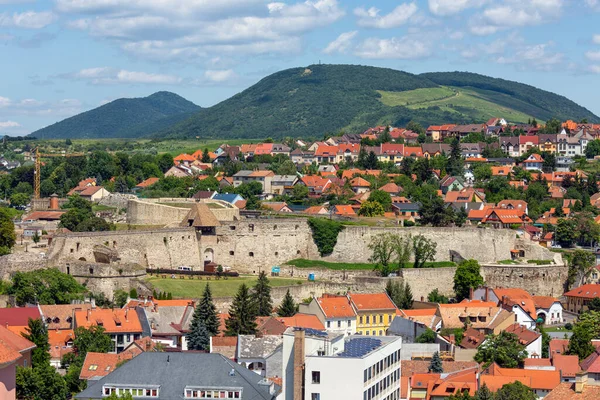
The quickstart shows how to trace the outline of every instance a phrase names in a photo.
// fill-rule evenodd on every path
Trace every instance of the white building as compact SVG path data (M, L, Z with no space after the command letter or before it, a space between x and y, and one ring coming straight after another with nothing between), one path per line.
M346 336L312 330L295 330L291 327L284 333L283 352L283 393L285 399L302 398L309 400L327 400L331 399L360 400L396 400L400 398L400 353L402 342L401 337Z
M356 327L357 315L348 298L344 295L324 295L320 298L313 298L309 305L303 304L300 305L300 312L308 314L316 315L318 319L322 322L325 327L327 332L336 333L347 335L354 335L356 332Z

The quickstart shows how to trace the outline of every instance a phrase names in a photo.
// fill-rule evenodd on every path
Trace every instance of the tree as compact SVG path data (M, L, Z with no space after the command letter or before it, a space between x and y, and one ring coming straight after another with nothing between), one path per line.
M431 373L441 373L445 372L443 370L442 361L441 359L438 351L435 351L432 357L432 359L428 368L428 372Z
M449 157L446 168L447 173L452 176L463 176L464 170L462 154L460 143L458 139L454 138L450 144L451 148Z
M373 236L368 246L368 248L373 252L368 261L386 266L390 265L395 249L394 248L394 235L388 233L384 233Z
M50 355L49 353L50 349L48 333L47 327L41 319L33 319L29 318L27 327L22 335L26 339L34 343L37 347L32 350L31 362L31 366L34 367L46 365L50 363Z
M556 236L556 240L564 247L571 247L575 243L576 239L576 225L573 220L563 219L559 219L557 225L555 234Z
M10 197L10 204L14 207L24 207L28 204L30 200L30 196L28 194L22 193L13 193Z
M292 200L297 202L300 201L304 200L308 198L309 191L308 187L302 184L295 184L292 190Z
M253 300L256 304L256 308L257 316L270 316L273 311L273 308L271 294L271 289L269 281L267 275L265 271L260 271L258 279L253 289Z
M238 290L229 311L229 317L226 321L226 336L235 336L241 334L247 334L245 335L255 334L257 329L256 320L257 314L255 302L250 298L248 287L245 284L241 284Z
M392 204L391 195L388 193L381 190L375 190L370 193L368 200L370 201L379 203L383 208L385 211L389 211L391 208Z
M475 400L494 400L494 395L487 386L485 382L476 392L475 396Z
M92 326L89 328L79 327L75 329L74 334L75 337L73 341L73 351L77 358L81 359L82 363L88 352L92 352L107 353L113 349L113 343L109 335L105 334L105 329L101 326Z
M430 239L428 239L422 235L417 235L413 237L413 247L414 261L413 268L423 268L427 262L434 261L437 250L437 243Z
M65 145L67 146L71 146L72 144L72 142L70 138L67 138L65 141Z
M3 208L0 208L0 255L8 254L13 247L16 242L16 236L13 222L10 217L7 210Z
M417 160L414 164L414 168L413 169L417 177L417 183L427 182L433 175L433 170L430 164L429 158L422 158Z
M496 393L495 400L513 400L517 399L522 400L537 400L538 396L533 392L533 390L519 381L515 381L515 382L508 384L503 385Z
M455 218L453 209L445 203L439 196L435 195L435 197L427 198L422 202L419 212L421 218L420 222L424 225L431 225L435 227L440 227L447 226L453 223Z
M589 141L586 148L585 153L586 157L589 159L593 158L596 156L600 155L600 140L598 139L594 139L596 140Z
M445 295L440 294L437 288L435 288L429 293L427 298L429 302L441 304L448 304L449 300Z
M401 305L402 309L412 309L414 300L413 299L412 291L410 286L407 281L406 283L405 281L404 289L402 293L401 301Z
M39 243L41 239L37 231L36 231L32 237L32 241L36 244L38 244Z
M378 160L376 154L372 151L370 151L365 161L364 169L377 169L378 164Z
M392 244L394 253L399 270L405 267L409 262L413 251L412 246L412 236L402 237L398 235L392 235Z
M379 143L388 143L392 141L392 138L390 134L390 130L389 127L385 127L387 128L379 135L378 140Z
M546 331L543 326L543 324L538 324L537 329L537 331L541 334L542 338L542 358L549 358L549 348L550 342L552 338L551 337Z
M418 134L425 133L425 129L422 126L422 125L416 122L411 120L406 126L406 129L414 132Z
M219 334L220 321L213 300L212 296L212 292L208 283L207 283L204 289L203 294L196 308L195 313L198 313L200 319L205 326L210 336L215 336Z
M11 286L7 290L8 294L13 295L18 305L22 306L28 303L37 304L70 304L72 300L81 300L86 288L81 285L70 275L62 273L56 268L26 272L22 272L18 271L14 273Z
M116 290L113 294L113 301L115 305L119 308L120 308L124 307L128 300L129 294L129 293L124 290L118 289L120 290Z
M192 318L190 326L190 331L186 335L187 344L189 350L193 350L208 351L210 347L210 335L205 325L200 316L199 307L197 307Z
M277 311L278 316L283 317L292 317L297 313L298 307L295 303L293 298L290 293L288 288L282 302Z
M475 260L466 260L460 263L456 270L454 277L454 291L458 301L469 298L471 288L472 289L476 289L484 284L484 280L480 273L480 264Z
M479 347L475 356L474 360L480 363L485 363L484 369L494 362L503 368L516 368L523 363L523 361L527 356L525 345L521 344L518 336L513 333L503 331L496 335L492 334L487 336L483 344Z
M202 153L201 162L206 163L210 163L211 161L210 155L208 149L209 148L205 148L203 152Z
M567 284L571 287L576 287L581 286L592 271L595 264L595 257L593 253L583 250L577 249L573 254L569 266Z
M581 361L586 358L595 351L595 347L593 346L591 341L600 337L600 312L594 311L590 311L579 315L578 319L573 326L572 332L573 332L570 338L567 352L571 355L577 355Z
M460 207L459 211L455 213L454 218L454 222L456 226L461 227L465 224L468 218L468 214L465 208L461 207Z
M591 311L596 311L596 312L600 311L600 297L594 297L588 304L588 310Z
M429 328L426 328L426 331L416 337L416 343L435 343L435 340L437 336L435 332Z
M24 367L17 367L16 376L16 390L18 399L35 400L41 399L46 400L63 400L68 398L68 392L65 380L49 363L45 365L32 368Z
M358 215L368 217L372 217L377 216L384 215L385 211L384 207L378 202L368 200L361 204L360 209L359 207Z

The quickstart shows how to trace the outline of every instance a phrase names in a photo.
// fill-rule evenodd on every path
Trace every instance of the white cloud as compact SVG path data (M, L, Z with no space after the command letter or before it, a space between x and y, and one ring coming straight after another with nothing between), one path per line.
M504 3L496 2L487 8L479 15L477 15L470 19L470 29L473 34L480 35L490 35L507 28L528 26L544 24L557 19L562 15L563 7L565 4L565 0L531 0L527 1L517 0L504 0Z
M66 24L69 28L83 30L95 37L110 39L123 50L141 57L163 61L172 59L203 60L226 54L294 53L302 47L302 35L333 23L345 14L337 0L307 0L294 3L272 2L265 0L222 0L218 1L200 0L195 1L185 0L100 0L92 2L80 0L57 0L57 9L69 14L71 18Z
M429 8L432 13L439 16L445 16L450 15L457 14L469 8L473 8L480 7L489 0L429 0Z
M600 51L589 51L585 53L586 58L593 61L600 61Z
M0 27L11 27L27 29L41 29L53 23L56 19L56 15L48 11L39 12L27 11L26 12L9 14L10 13L4 13L0 14Z
M329 43L327 47L322 51L327 54L340 53L344 53L351 47L353 39L357 35L358 31L352 31L346 32L341 34L333 41Z
M360 43L355 50L354 54L359 57L370 59L417 59L427 57L431 55L431 43L423 41L414 37L404 36L404 37L384 39L374 38L369 38Z
M8 117L9 119L16 115L33 116L47 116L66 117L74 115L81 112L83 104L78 99L65 99L53 101L45 101L29 98L19 100L15 100L4 97L0 97L0 117Z
M520 68L527 68L546 71L551 70L560 65L565 65L565 57L563 53L551 51L553 43L549 42L549 43L529 45L524 45L518 48L514 54L510 56L502 56L497 59L497 62L501 64L518 64Z
M238 77L232 69L227 70L206 70L204 74L205 78L212 82L219 83L230 81L235 79Z
M19 127L22 125L14 121L9 120L7 121L0 121L0 128L10 128Z
M172 75L160 74L126 70L107 67L96 67L81 70L77 72L68 74L64 74L59 77L70 79L77 79L86 81L92 84L116 84L120 83L127 84L154 84L171 85L180 84L183 80L182 78Z
M595 44L600 44L600 34L597 34L593 36L593 39L592 39Z
M358 18L358 25L362 27L385 29L398 27L408 22L416 13L418 9L417 5L414 3L404 3L398 6L387 15L379 15L380 10L374 7L368 9L360 8L355 8L354 13Z
M12 104L11 100L8 98L0 96L0 108L4 107L8 107L11 103Z
M589 71L596 74L600 74L600 65L592 65L588 67L588 69Z
M600 11L600 0L585 0L585 4L592 9L596 11Z

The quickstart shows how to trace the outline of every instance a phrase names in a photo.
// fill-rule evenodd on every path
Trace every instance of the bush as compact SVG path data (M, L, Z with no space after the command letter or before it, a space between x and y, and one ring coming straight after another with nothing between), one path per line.
M404 227L412 227L416 225L415 222L409 220L405 220L407 221L404 221Z
M337 242L337 238L340 231L344 229L344 226L339 222L322 218L309 218L308 223L312 231L313 239L322 257L323 256L331 254Z
M573 325L570 323L566 323L564 326L565 329L567 330L571 330L573 329Z

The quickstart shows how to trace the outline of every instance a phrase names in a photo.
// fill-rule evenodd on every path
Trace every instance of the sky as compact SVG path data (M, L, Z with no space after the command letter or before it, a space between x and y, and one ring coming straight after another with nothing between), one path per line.
M22 135L121 97L143 97L160 90L172 91L203 107L211 106L245 89L264 77L279 70L319 63L368 65L392 68L414 73L438 71L469 71L522 82L566 96L600 116L600 0L284 0L0 0L0 134Z

